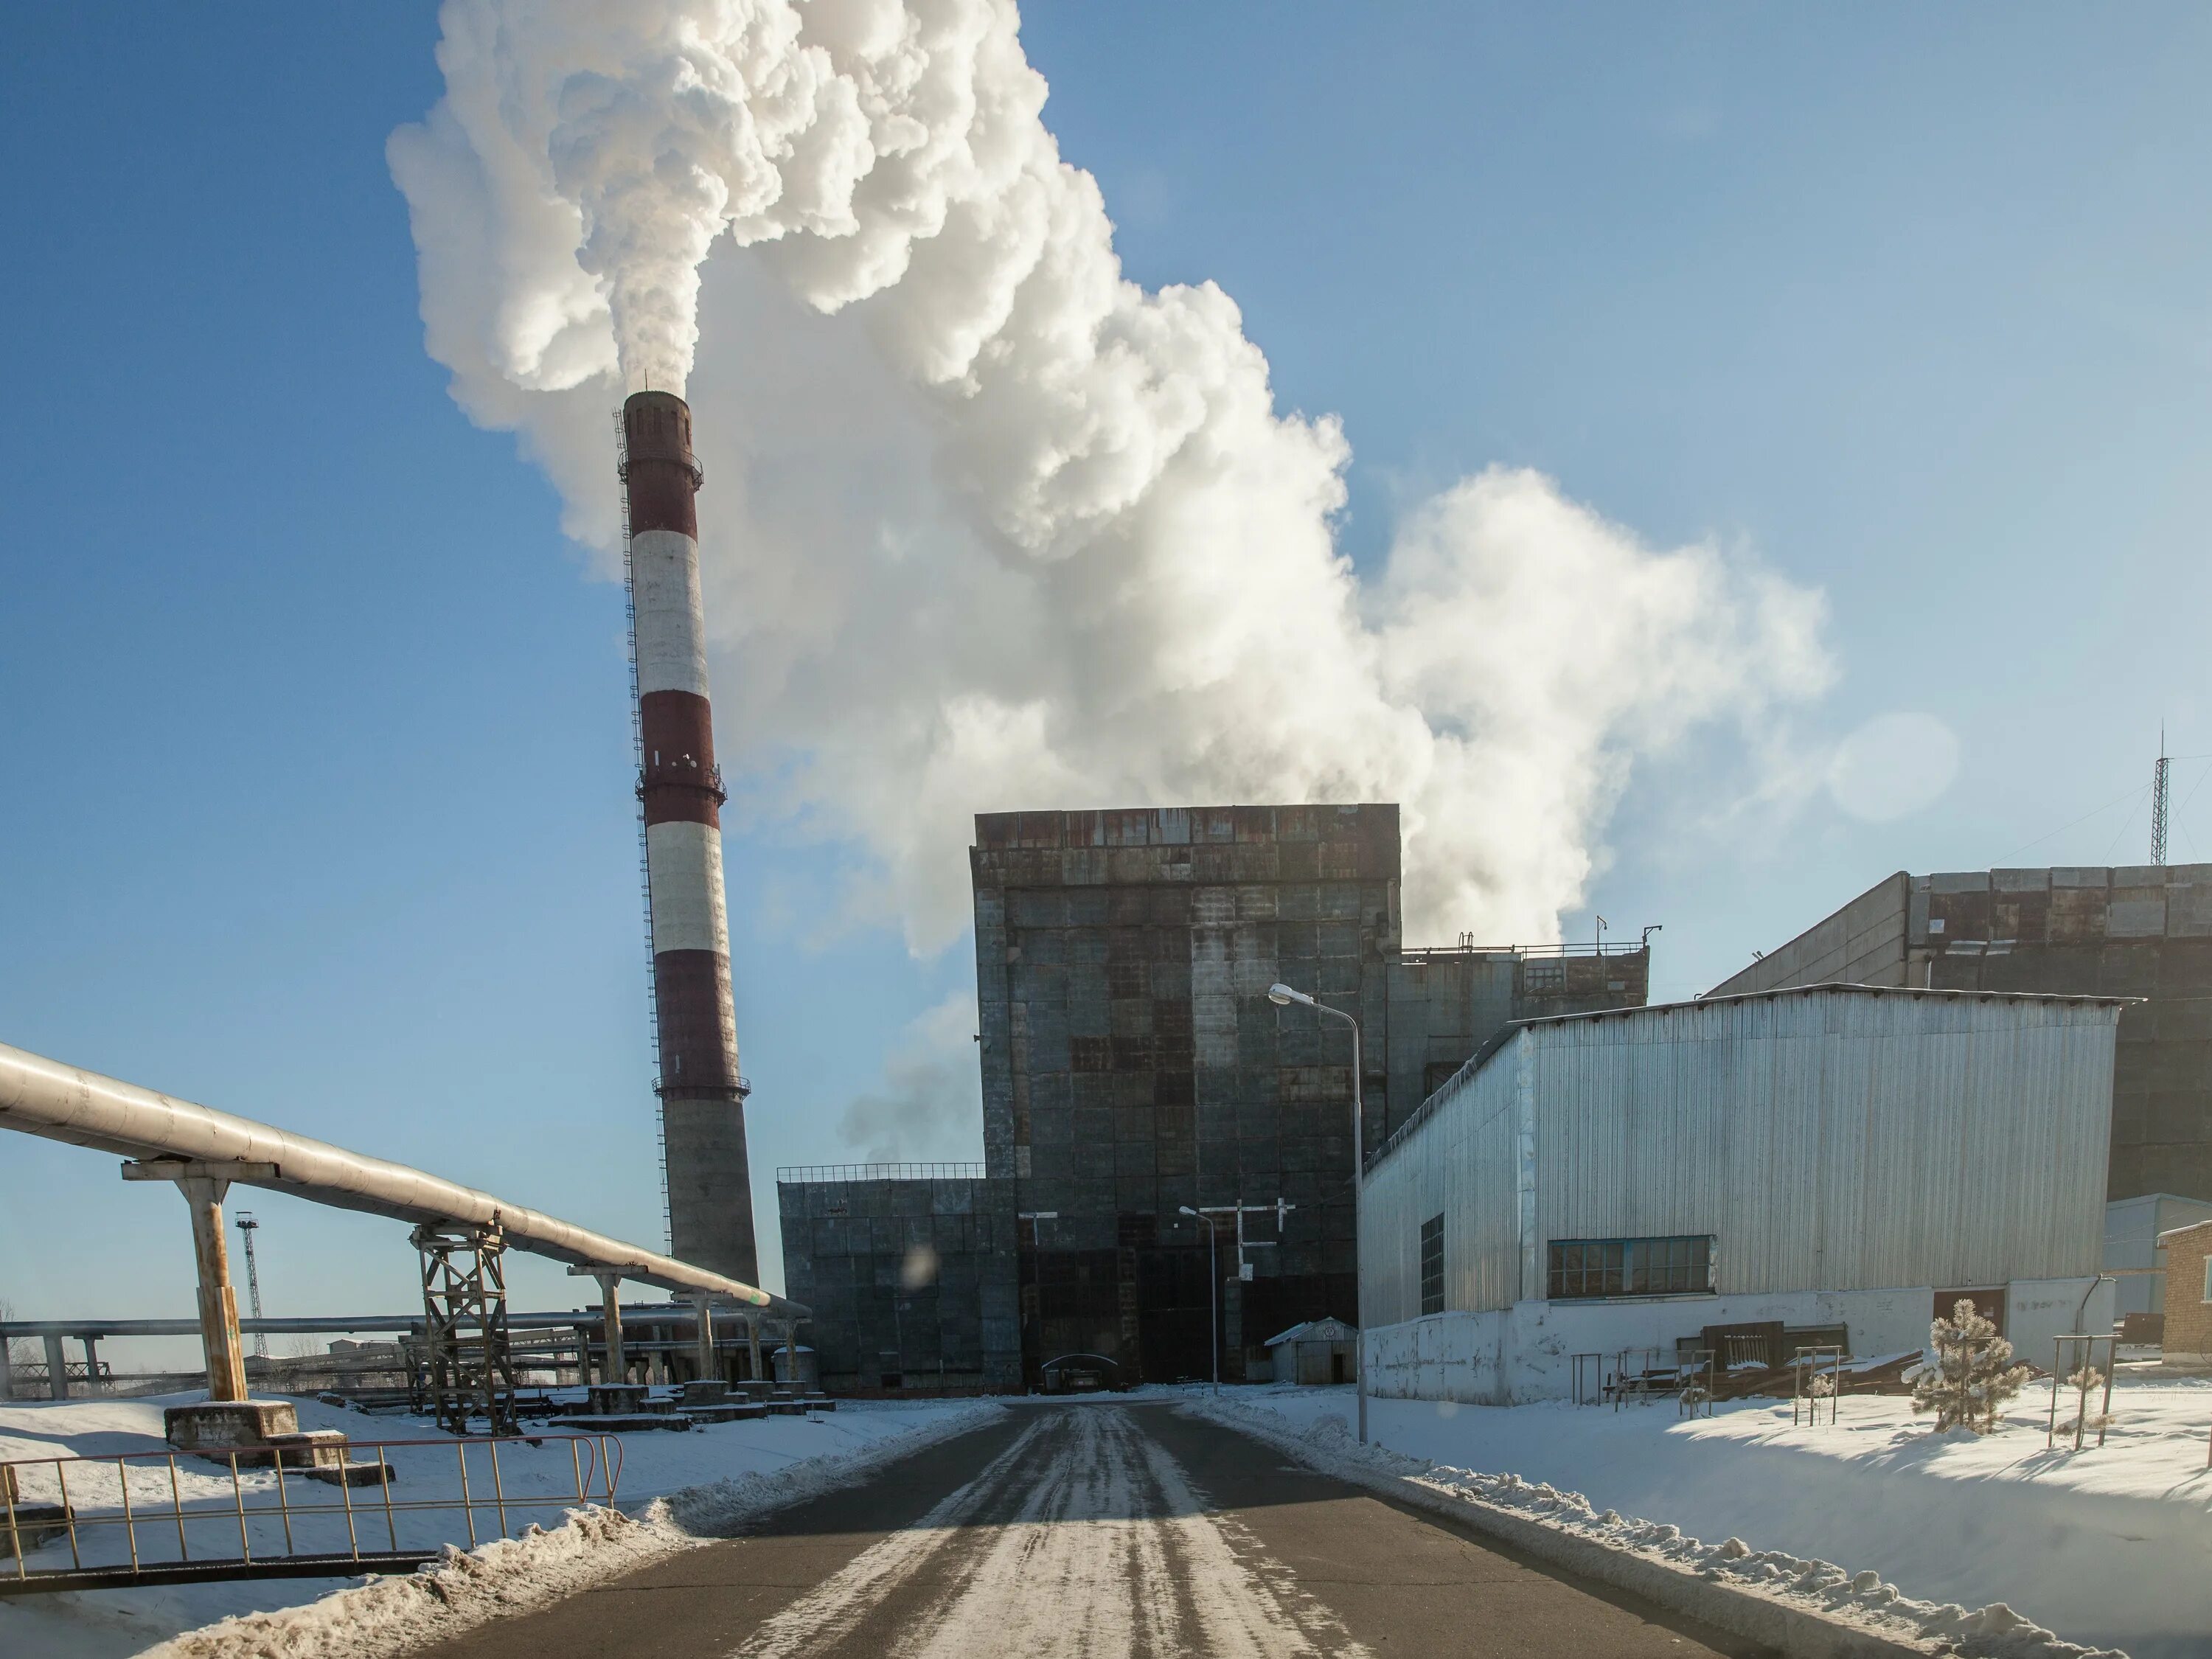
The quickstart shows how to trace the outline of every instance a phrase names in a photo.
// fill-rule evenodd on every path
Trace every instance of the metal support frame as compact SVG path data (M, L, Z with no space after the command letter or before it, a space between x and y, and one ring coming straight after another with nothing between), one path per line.
M1602 1405L1606 1389L1602 1364L1604 1355L1601 1352L1582 1352L1571 1355L1571 1371L1573 1403L1577 1407Z
M510 1346L503 1266L505 1235L496 1224L488 1226L454 1224L416 1226L410 1237L421 1257L431 1404L441 1428L458 1435L469 1435L471 1418L483 1416L489 1436L512 1435L518 1426L514 1402L517 1383Z
M1717 1375L1717 1364L1716 1352L1708 1347L1690 1351L1686 1358L1679 1348L1676 1358L1676 1395L1679 1417L1712 1416Z
M1830 1393L1826 1396L1828 1425L1832 1426L1838 1421L1839 1402L1844 1386L1844 1350L1841 1345L1799 1345L1794 1350L1792 1409L1794 1427L1798 1425L1801 1405L1805 1408L1805 1422L1808 1426L1819 1426L1823 1396L1814 1392L1814 1385L1821 1376L1830 1379Z
M2109 1422L2116 1361L2117 1334L2072 1333L2054 1336L2054 1360L2051 1370L2051 1395L2046 1448L2056 1447L2057 1401L2062 1383L2069 1374L2066 1359L2076 1358L2075 1372L2094 1367L2098 1343L2105 1344L2102 1401L2099 1412L2098 1447L2104 1447ZM2073 1450L2083 1449L2088 1414L2088 1388L2078 1388L2077 1412L2073 1425Z

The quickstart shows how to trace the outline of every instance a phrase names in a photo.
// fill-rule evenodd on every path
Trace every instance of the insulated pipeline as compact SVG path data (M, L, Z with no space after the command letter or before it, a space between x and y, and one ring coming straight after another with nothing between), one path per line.
M501 1226L510 1245L574 1265L619 1271L624 1278L678 1292L701 1292L794 1320L810 1317L808 1309L738 1279L597 1232L398 1163L378 1158L0 1044L0 1127L131 1158L274 1164L278 1178L248 1183L414 1224L457 1223Z

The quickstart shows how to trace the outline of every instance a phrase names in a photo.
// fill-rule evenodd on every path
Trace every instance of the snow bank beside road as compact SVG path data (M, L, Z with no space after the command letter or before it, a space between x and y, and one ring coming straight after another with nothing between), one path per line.
M1358 1447L1340 1415L1326 1414L1298 1435L1278 1414L1229 1400L1194 1405L1197 1413L1258 1434L1315 1466L1455 1517L1556 1566L1624 1589L1728 1632L1761 1643L1791 1659L1913 1659L1941 1654L1971 1659L2126 1659L2114 1650L2087 1650L2055 1636L2000 1602L1972 1611L1910 1600L1872 1570L1851 1573L1828 1562L1754 1550L1738 1537L1709 1546L1669 1525L1599 1510L1580 1494L1526 1482L1519 1477L1441 1467L1379 1446Z
M1705 1419L1680 1419L1668 1402L1615 1411L1551 1405L1499 1408L1407 1401L1370 1401L1370 1432L1378 1443L1443 1467L1511 1474L1630 1515L1650 1516L1705 1539L1744 1538L1764 1548L1869 1569L1913 1596L1973 1607L2002 1601L2075 1641L2124 1649L2141 1659L2199 1659L2211 1649L2212 1475L2204 1471L2206 1429L2212 1425L2212 1382L2131 1378L2124 1374L2115 1396L2116 1421L2106 1449L2045 1450L2046 1394L2031 1387L1994 1437L1933 1436L1902 1398L1847 1396L1835 1427L1792 1428L1788 1403L1741 1402ZM1300 1432L1327 1415L1352 1415L1350 1389L1253 1389L1232 1396Z
M0 1655L108 1659L155 1652L167 1659L295 1659L396 1654L474 1625L542 1604L737 1527L750 1517L856 1479L872 1465L976 1425L1002 1408L988 1401L847 1403L817 1419L786 1417L622 1437L625 1461L614 1510L538 1511L542 1528L463 1554L465 1535L459 1511L437 1512L410 1524L441 1526L449 1553L436 1571L394 1578L247 1581L0 1600ZM47 1455L95 1455L161 1449L161 1408L173 1399L0 1404L0 1460ZM438 1438L434 1430L412 1419L374 1419L301 1400L302 1428L340 1427L359 1438ZM394 1497L456 1497L451 1451L401 1453Z

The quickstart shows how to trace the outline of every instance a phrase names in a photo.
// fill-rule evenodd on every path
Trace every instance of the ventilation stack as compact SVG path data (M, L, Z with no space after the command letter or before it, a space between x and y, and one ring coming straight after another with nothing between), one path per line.
M639 789L644 826L671 1255L751 1284L758 1276L744 1115L747 1085L740 1075L730 973L719 811L726 798L714 755L705 657L695 496L703 479L690 445L690 412L684 400L662 391L633 394L623 405L624 466L641 756Z

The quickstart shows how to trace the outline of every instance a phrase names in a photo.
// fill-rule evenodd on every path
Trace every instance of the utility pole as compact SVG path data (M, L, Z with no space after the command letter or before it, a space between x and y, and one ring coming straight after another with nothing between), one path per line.
M252 1212L240 1211L234 1216L235 1224L241 1231L248 1277L249 1303L252 1317L258 1322L263 1318L263 1309L258 1285L256 1249L256 1234L260 1224ZM265 1361L270 1358L266 1334L258 1329L252 1339L254 1357Z
M2166 755L2164 734L2161 726L2160 751L2154 766L2152 806L2150 862L2153 866L2164 866L2167 861L2168 816L2170 762Z

